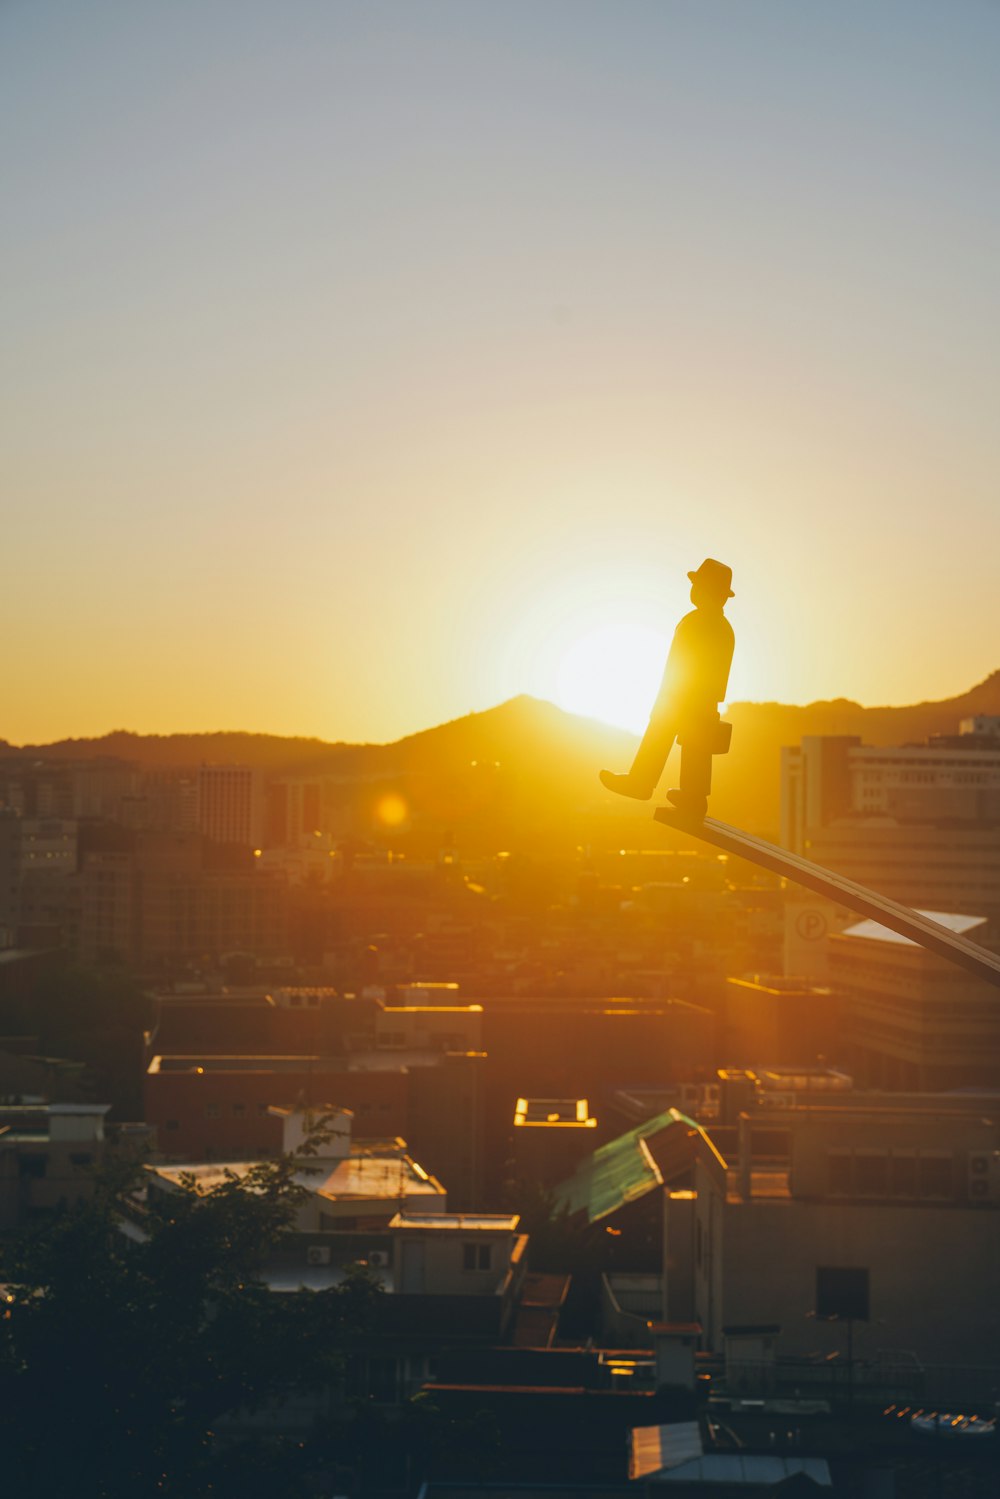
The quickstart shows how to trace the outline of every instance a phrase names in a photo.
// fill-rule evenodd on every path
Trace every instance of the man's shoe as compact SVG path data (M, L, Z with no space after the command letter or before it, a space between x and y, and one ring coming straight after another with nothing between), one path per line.
M676 809L679 815L691 821L702 821L707 814L708 806L707 797L699 797L686 796L681 790L673 789L667 792L667 799Z
M619 774L606 770L600 770L599 779L606 789L618 794L641 800L649 800L652 795L652 789L643 787L634 782L629 774Z

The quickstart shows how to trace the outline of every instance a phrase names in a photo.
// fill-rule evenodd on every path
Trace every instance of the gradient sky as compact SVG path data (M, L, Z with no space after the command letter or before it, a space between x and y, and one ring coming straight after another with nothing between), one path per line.
M605 0L267 0L2 0L0 12L3 579L1 736L18 743L127 727L147 732L237 728L383 741L526 691L633 721L654 689L666 641L686 603L685 572L711 553L734 566L737 654L729 695L803 702L841 694L876 704L952 695L1000 667L1000 402L1000 6L985 0Z

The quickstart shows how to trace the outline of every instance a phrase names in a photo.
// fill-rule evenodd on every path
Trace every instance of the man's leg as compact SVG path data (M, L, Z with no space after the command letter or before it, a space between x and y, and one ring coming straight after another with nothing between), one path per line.
M683 815L701 819L707 814L709 796L711 788L712 760L711 750L704 741L686 741L681 745L680 790L668 792L668 798Z
M605 770L600 771L600 780L607 789L637 799L648 800L652 795L661 777L676 736L672 719L653 713L636 753L630 770L625 776Z

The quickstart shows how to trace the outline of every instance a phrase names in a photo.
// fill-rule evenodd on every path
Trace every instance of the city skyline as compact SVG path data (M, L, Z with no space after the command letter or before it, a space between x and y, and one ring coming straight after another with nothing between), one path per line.
M1 736L16 744L109 732L244 730L382 743L526 692L636 729L651 699L691 568L710 555L733 565L738 640L730 699L802 703L843 696L887 706L962 693L998 667L995 355L1000 308L995 269L1000 114L993 77L1000 12L979 5L847 4L830 13L771 0L754 5L343 6L223 4L206 11L45 2L0 15L0 122L13 216L6 233L6 541L19 569L4 582L0 627L9 642Z

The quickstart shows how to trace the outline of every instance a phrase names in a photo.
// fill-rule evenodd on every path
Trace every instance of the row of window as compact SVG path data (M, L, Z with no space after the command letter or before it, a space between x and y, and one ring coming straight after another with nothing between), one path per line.
M18 1157L18 1168L20 1179L43 1179L47 1174L49 1162L49 1157L44 1154L25 1154ZM93 1155L84 1151L79 1153L70 1153L69 1158L70 1164L77 1169L84 1169L93 1163Z
M380 1049L403 1049L413 1046L431 1045L447 1050L464 1050L469 1039L460 1032L443 1031L439 1032L428 1031L409 1034L403 1031L380 1031L377 1037L377 1044Z
M951 1155L937 1154L831 1151L828 1156L828 1186L831 1195L905 1198L915 1200L949 1200L954 1196L953 1175L953 1160Z

